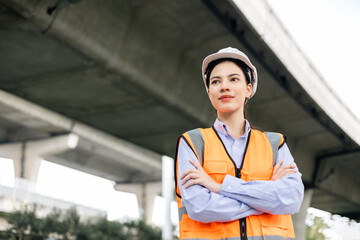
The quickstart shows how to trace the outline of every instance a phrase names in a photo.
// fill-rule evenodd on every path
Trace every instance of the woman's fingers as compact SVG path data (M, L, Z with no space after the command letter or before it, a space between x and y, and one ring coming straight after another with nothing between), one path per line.
M198 162L190 159L189 162L197 169L192 169L192 168L185 171L183 173L180 178L181 180L182 178L182 185L184 185L188 180L196 178L200 178L199 173L202 169L202 168ZM193 185L192 183L190 186ZM191 182L193 182L192 180Z
M281 179L286 176L293 173L295 173L298 171L295 169L279 169L279 170L276 175L274 175L272 176L272 180L277 180Z
M221 188L221 184L216 182L216 181L209 176L203 169L199 162L195 160L189 160L189 161L196 169L191 168L185 171L184 172L181 176L182 181L181 184L184 185L184 188L187 188L193 185L200 185L206 188L210 191L212 192L219 193Z
M193 180L187 182L184 186L185 189L193 185L199 184L201 182L197 179L193 179Z
M292 168L296 168L296 165L292 164L288 164L281 166L281 168L286 169Z
M288 164L281 166L277 167L277 165L283 161L279 161L274 168L273 174L271 179L273 180L277 180L282 178L287 175L298 172L297 171L296 169L295 171L296 165L292 164Z
M195 168L199 170L202 169L202 168L198 161L195 161L191 159L189 161Z
M187 175L198 170L194 169L189 169L185 171L184 171L180 177L180 179L182 179Z
M281 160L277 162L273 170L273 175L276 174L281 165L283 161L283 159L281 159Z
M282 171L280 175L279 174L279 179L280 179L290 174L295 173L298 171L294 169L287 169L283 171Z
M187 174L182 180L182 185L186 183L187 181L191 179L198 178L197 173L189 173L191 174Z

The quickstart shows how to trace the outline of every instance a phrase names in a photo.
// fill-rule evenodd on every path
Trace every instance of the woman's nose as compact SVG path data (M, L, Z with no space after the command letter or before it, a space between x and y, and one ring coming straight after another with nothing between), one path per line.
M229 91L230 90L227 83L225 81L223 82L222 82L220 91L222 92Z

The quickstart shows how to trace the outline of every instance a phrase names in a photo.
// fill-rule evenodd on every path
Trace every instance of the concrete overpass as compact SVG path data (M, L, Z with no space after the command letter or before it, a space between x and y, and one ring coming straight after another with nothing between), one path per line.
M17 176L36 179L36 170L27 170L27 160L34 167L40 160L35 157L27 157L26 151L35 152L25 147L40 141L58 138L59 150L42 153L49 160L118 182L118 189L138 189L139 193L152 188L161 178L161 155L174 156L176 138L186 130L201 126L211 126L216 114L210 105L201 80L200 65L204 56L223 47L232 46L244 50L257 67L260 79L258 92L249 104L248 115L253 125L265 130L279 131L287 136L289 146L303 175L303 180L307 189L302 212L295 217L297 222L303 222L306 207L311 206L358 220L360 216L360 182L359 167L360 122L344 105L334 93L312 63L302 52L265 1L228 0L224 1L209 0L197 1L129 1L70 0L48 1L0 0L0 82L1 94L0 137L2 153L10 155L17 149L15 159ZM70 149L68 143L71 132L80 138L76 148Z

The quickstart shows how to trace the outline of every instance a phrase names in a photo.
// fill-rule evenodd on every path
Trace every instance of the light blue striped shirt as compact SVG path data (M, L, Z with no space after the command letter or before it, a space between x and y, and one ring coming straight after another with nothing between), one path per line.
M194 185L186 189L181 184L180 176L186 170L194 167L189 161L190 159L195 160L197 159L195 155L184 140L180 140L178 151L178 183L182 199L182 203L185 207L190 218L201 222L226 221L230 221L243 218L252 215L258 215L263 213L278 214L293 214L299 211L301 203L303 198L304 188L301 178L301 173L299 172L289 175L279 180L273 181L255 181L247 182L241 179L228 175L226 175L221 188L220 194L214 193L199 185ZM246 121L245 129L245 133L236 140L229 134L227 126L217 119L213 125L225 146L228 152L235 162L238 168L242 161L250 128L248 121ZM295 164L292 156L286 144L284 144L278 151L276 162L282 159L284 160L283 164Z

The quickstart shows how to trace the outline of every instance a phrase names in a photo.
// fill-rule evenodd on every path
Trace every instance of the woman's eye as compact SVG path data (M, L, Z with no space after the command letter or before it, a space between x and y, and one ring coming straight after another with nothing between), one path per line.
M238 81L240 79L236 78L231 78L231 81Z
M214 80L210 83L212 84L216 84L220 82L219 80Z

